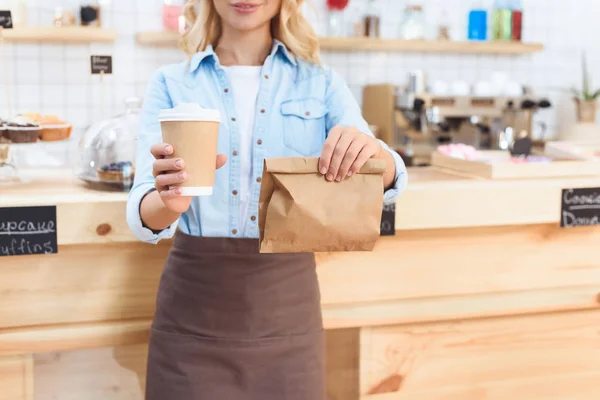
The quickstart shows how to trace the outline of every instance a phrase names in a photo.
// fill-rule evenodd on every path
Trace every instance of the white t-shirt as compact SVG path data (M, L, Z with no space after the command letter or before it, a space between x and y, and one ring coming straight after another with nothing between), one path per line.
M252 170L252 141L257 98L260 84L260 75L262 67L258 66L231 66L224 68L228 76L232 89L236 113L236 118L240 139L240 147L239 152L240 158L241 172L239 193L240 199L240 232L244 232L246 224L248 219Z

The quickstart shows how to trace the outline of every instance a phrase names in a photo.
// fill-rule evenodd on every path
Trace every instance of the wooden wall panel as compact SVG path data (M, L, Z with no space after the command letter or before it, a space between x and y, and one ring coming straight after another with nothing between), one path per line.
M327 377L327 400L356 400L359 396L359 370L360 362L359 358L360 338L360 329L340 329L326 331L326 353L327 361L326 365Z
M147 352L147 345L139 345L114 348L103 348L60 353L48 353L35 356L34 372L35 380L35 400L143 400L144 394Z
M381 400L388 399L458 399L462 400L489 399L600 399L600 325L600 311L594 311L494 319L376 328L364 328L361 333L360 359L361 363L360 386L363 399Z
M4 357L0 357L0 400L33 400L33 361L31 356L25 356Z
M600 260L597 256L600 245L600 228L561 229L553 225L526 226L470 229L430 230L399 232L392 238L382 238L373 253L339 254L318 254L318 270L322 291L322 301L324 305L354 304L358 305L402 299L423 299L436 297L486 294L569 287L598 284L600 289Z
M128 321L104 322L85 324L68 324L48 326L28 327L0 330L0 356L54 352L73 350L108 347L122 346L147 343L149 339L151 319Z
M129 229L126 219L126 208L125 203L119 202L98 202L93 204L93 208L89 203L62 204L57 207L58 241L59 245L82 244L96 244L116 242L136 242L137 240Z
M139 318L150 318L154 315L156 293L160 276L170 243L165 243L155 246L141 243L69 246L61 246L58 255L11 257L9 262L0 264L0 329L15 327L103 321L124 320Z

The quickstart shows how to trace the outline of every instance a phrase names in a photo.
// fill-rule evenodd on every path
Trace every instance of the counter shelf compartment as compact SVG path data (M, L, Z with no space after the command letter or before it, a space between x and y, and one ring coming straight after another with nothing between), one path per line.
M5 186L30 183L31 179L25 177L17 166L17 160L19 156L17 150L25 149L30 146L65 144L71 139L66 139L58 141L44 141L38 140L37 142L27 143L20 143L0 142L0 186Z
M600 159L584 160L562 157L553 157L547 154L534 154L532 155L551 158L552 162L531 162L525 163L511 162L510 152L494 150L490 151L479 151L480 160L469 160L447 156L438 151L432 154L431 165L448 173L453 173L469 177L488 179L521 179L575 177L582 176L600 176Z

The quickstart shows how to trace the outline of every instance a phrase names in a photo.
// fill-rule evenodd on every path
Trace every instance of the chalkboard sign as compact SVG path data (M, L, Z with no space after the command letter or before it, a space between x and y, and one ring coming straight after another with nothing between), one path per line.
M2 10L1 12L0 10L0 27L1 27L5 29L11 29L13 28L13 24L11 11Z
M384 205L383 210L381 222L381 236L395 236L395 221L396 217L395 213L396 209L395 203L390 205Z
M112 63L112 56L96 55L91 55L91 74L95 75L103 73L106 74L112 74L113 70Z
M584 188L580 189L566 189L562 191L561 223L561 227L566 228L582 226L589 226L600 225L600 188Z
M14 256L40 254L50 254L58 252L57 241L56 206L45 206L43 207L26 207L0 208L0 256Z

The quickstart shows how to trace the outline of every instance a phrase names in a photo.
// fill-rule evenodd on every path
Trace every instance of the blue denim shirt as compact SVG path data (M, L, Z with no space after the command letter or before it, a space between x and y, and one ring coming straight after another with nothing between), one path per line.
M156 243L160 240L172 237L177 227L185 233L196 236L221 237L259 238L257 218L247 223L244 232L239 230L239 196L233 193L240 188L240 161L236 154L240 144L240 138L235 118L236 112L232 94L235 88L230 87L226 73L221 66L213 49L209 47L206 51L198 53L188 62L163 67L154 76L148 87L141 116L137 155L135 180L127 204L127 221L135 236L145 242ZM341 77L329 68L308 63L295 58L282 43L275 41L271 53L266 59L261 72L262 79L256 103L256 118L253 135L252 164L252 177L249 218L257 215L263 163L264 158L285 157L318 157L330 130L337 125L352 126L367 134L372 135L351 92ZM173 107L181 102L190 102L221 111L222 121L219 134L219 152L228 156L228 163L217 171L213 196L194 198L188 211L168 229L156 234L142 225L139 209L142 198L155 187L152 172L153 157L149 150L152 144L162 142L160 125L158 121L159 110ZM392 203L406 186L407 178L405 165L399 155L383 146L393 154L396 164L396 177L393 187L385 193L385 203Z

